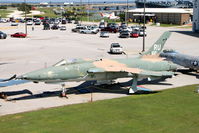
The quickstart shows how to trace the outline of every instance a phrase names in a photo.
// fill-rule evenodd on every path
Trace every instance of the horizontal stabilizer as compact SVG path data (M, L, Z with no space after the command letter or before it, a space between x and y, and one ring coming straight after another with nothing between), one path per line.
M152 90L144 87L142 86L137 86L137 90L139 91L143 91L152 92Z
M6 87L16 85L22 84L30 82L31 81L23 80L12 80L4 82L1 82L4 80L0 80L0 87Z

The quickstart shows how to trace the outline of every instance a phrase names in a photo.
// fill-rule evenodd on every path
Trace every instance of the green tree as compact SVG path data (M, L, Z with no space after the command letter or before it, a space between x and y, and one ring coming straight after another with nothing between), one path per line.
M125 21L125 15L126 14L122 13L120 15L119 13L120 20L121 22Z
M21 5L20 3L17 9L20 11L27 12L25 13L30 13L31 7L32 9L31 5L25 4L27 3L22 3Z

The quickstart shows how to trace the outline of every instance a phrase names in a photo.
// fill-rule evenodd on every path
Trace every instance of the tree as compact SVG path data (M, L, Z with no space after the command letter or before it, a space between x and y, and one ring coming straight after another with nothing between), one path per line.
M121 22L125 21L125 14L124 13L120 13L119 15L120 19Z
M27 12L25 13L30 13L31 7L32 9L31 5L25 4L27 3L22 3L21 5L20 3L17 9L20 11Z

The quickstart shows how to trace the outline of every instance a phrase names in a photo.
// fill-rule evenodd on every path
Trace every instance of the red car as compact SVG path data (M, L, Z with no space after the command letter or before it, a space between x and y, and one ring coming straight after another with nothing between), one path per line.
M139 33L137 32L131 32L130 35L130 37L137 38L139 37Z
M28 35L21 32L18 32L14 34L11 34L11 37L15 37L24 38Z

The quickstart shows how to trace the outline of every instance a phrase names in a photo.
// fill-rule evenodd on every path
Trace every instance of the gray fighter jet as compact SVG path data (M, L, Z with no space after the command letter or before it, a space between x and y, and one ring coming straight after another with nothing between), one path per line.
M168 60L171 61L176 64L182 66L186 68L188 68L192 70L197 70L198 72L199 68L199 57L197 56L192 56L184 54L179 53L173 50L163 50L162 54L161 52L160 55L161 57L165 57L167 61Z

